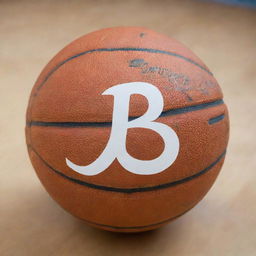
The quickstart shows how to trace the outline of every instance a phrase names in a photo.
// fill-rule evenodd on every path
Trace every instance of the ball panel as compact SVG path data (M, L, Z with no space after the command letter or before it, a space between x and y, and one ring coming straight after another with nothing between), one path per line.
M179 137L180 143L180 152L174 164L164 171L155 175L135 175L125 170L116 159L104 172L94 176L85 176L75 172L66 165L65 159L66 157L76 164L83 165L88 165L98 158L106 146L110 135L111 127L85 127L79 128L43 127L31 126L31 137L32 145L45 161L46 161L54 168L69 176L89 182L107 186L120 187L135 187L156 185L181 179L193 175L208 166L218 158L226 148L228 137L228 118L226 106L223 104L211 108L178 115L161 117L157 121L168 125L173 128ZM149 130L145 133L142 129L130 129L127 139L127 151L136 154L150 157L162 153L163 143L161 137L156 133ZM224 119L210 126L207 120L220 114L225 113ZM141 148L142 140L147 135L147 140L146 145L152 145L145 152Z
M83 36L75 40L69 44L58 53L47 65L41 73L37 80L33 89L32 94L35 93L36 89L46 78L51 71L62 62L69 58L82 52L94 49L103 48L119 48L123 47L138 48L155 48L160 50L171 51L174 53L185 56L193 60L203 67L207 68L203 62L190 50L182 44L174 39L148 29L140 27L118 27L114 28L108 28L93 32ZM140 37L141 33L144 33L145 37Z
M131 227L112 226L106 225L98 224L91 222L83 220L85 223L93 227L102 229L108 231L116 232L129 233L135 233L148 231L156 229L162 227L162 226L171 222L175 220L186 213L187 211L175 217L173 217L169 219L156 224L154 224L143 226L138 226L134 227L130 226ZM75 217L79 218L78 216ZM82 220L81 217L80 219Z
M102 93L108 88L118 84L138 81L150 83L158 87L162 94L164 99L164 110L188 106L216 100L222 98L222 93L218 84L212 76L190 63L172 56L140 52L96 52L81 56L66 63L54 72L41 89L33 100L33 109L29 121L34 120L42 121L101 122L112 120L113 102L113 96L103 96ZM136 98L136 96L131 98L130 111L130 116L140 116L147 110L147 102L144 97ZM147 63L147 67L137 66L131 63L132 60L142 60Z
M82 219L101 224L113 226L138 226L151 225L174 217L183 213L192 207L203 198L215 180L223 163L223 159L218 163L209 171L199 177L182 184L170 188L157 190L149 192L135 193L128 194L124 193L112 192L89 188L72 182L55 173L44 164L33 151L29 151L32 163L42 183L53 198L65 209Z

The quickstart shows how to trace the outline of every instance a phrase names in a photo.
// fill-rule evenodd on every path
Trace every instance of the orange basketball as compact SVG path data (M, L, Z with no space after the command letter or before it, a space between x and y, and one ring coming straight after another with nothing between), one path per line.
M58 53L46 66L35 83L31 94L27 111L26 134L29 156L39 178L50 195L65 209L75 216L96 227L112 231L127 232L138 232L157 228L180 216L192 208L203 198L214 182L224 161L229 131L228 113L221 90L213 75L201 60L180 43L173 39L145 28L135 27L118 27L105 29L88 34L74 41Z

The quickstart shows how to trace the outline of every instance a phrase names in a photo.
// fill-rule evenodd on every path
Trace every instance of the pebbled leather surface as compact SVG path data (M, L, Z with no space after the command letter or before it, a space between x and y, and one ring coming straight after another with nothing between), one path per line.
M161 173L154 175L137 175L127 172L116 160L103 172L95 176L84 176L74 172L65 163L65 156L78 164L85 165L91 163L100 155L108 140L111 126L96 126L100 122L112 122L113 96L101 96L102 92L114 85L127 82L142 81L151 83L158 87L164 97L164 111L193 106L220 100L223 96L220 87L211 73L198 57L177 41L144 28L126 27L100 30L80 38L66 47L53 58L41 73L32 91L27 112L26 136L31 160L39 178L52 197L64 208L79 218L104 225L127 227L149 225L153 228L159 226L154 224L182 214L196 204L208 191L220 170L223 158L206 173L183 184L160 190L128 194L101 190L80 185L64 178L65 175L78 180L98 185L119 188L136 188L154 186L190 177L211 165L226 150L229 130L228 111L224 103L205 108L172 115L165 114L157 120L173 128L180 139L180 151L175 163ZM161 153L164 145L160 136L151 130L137 128L129 130L127 137L127 151L133 156L139 159L153 159ZM145 98L139 94L131 97L129 116L135 117L143 114L148 106ZM94 123L91 127L61 127L33 125L33 122L73 122ZM208 121L223 114L223 118L212 124ZM60 176L53 172L51 167L64 175ZM134 232L144 230L135 228ZM99 51L94 49L105 49Z

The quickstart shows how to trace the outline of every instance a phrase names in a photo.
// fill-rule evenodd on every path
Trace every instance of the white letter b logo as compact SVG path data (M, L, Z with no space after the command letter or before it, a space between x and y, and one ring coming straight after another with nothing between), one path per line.
M119 162L126 170L135 174L148 175L159 173L169 167L175 160L178 154L179 148L179 139L173 129L166 125L158 122L154 122L160 115L163 109L163 98L159 90L151 84L143 82L133 82L116 85L103 92L103 95L114 95L114 101L112 127L110 137L107 145L101 155L92 163L86 166L80 166L75 164L66 158L66 162L69 167L80 174L91 176L102 172L117 158ZM164 149L160 156L152 160L139 160L129 155L126 149L126 138L128 128L135 128L135 127L151 129L159 134L162 138L165 144ZM131 121L128 121L130 96L133 94L140 94L146 97L148 101L148 108L145 114Z

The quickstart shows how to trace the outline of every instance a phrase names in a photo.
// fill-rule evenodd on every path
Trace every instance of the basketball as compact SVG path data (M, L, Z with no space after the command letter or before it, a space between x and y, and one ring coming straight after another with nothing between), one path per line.
M26 120L26 140L30 159L38 177L50 196L62 207L73 215L83 220L89 225L102 229L119 232L139 232L158 228L184 214L196 205L209 191L220 171L225 157L229 133L229 124L228 113L220 86L207 66L192 52L178 41L148 29L139 27L117 27L104 29L88 34L74 41L64 48L48 63L39 76L32 90L28 104Z

